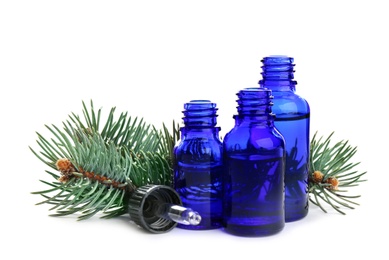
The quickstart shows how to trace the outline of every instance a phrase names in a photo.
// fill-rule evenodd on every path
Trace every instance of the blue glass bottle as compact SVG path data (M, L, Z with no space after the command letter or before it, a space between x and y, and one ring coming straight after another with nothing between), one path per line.
M307 101L295 93L295 87L297 83L294 79L294 62L293 58L285 56L269 56L262 59L262 80L259 81L260 87L271 89L274 97L273 104L273 111L276 115L275 126L285 138L287 160L286 158L285 187L285 214L286 222L296 221L306 216L308 212L308 179L309 147L310 109Z
M181 139L174 149L174 179L173 177L174 188L181 197L183 206L191 208L199 213L202 217L200 224L191 226L178 224L178 228L201 230L220 228L222 219L222 186L221 182L222 174L222 143L219 137L220 127L216 127L217 121L217 111L216 104L206 100L192 100L184 105L183 117L184 125L181 129Z
M234 128L226 134L223 143L224 168L223 183L223 225L226 232L241 236L264 236L274 234L282 230L285 224L284 215L284 182L285 148L284 139L274 126L274 115L271 110L272 100L271 91L259 88L242 89L238 94L238 114L234 116L235 122Z

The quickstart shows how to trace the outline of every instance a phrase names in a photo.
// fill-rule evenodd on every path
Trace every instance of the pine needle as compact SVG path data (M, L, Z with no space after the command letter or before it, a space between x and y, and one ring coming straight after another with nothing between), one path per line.
M351 199L360 198L360 195L347 195L341 194L349 191L346 188L358 186L359 182L367 181L359 179L367 173L365 172L360 173L354 168L360 164L358 163L350 162L357 151L357 148L350 145L348 141L339 141L332 145L331 143L334 133L333 131L325 140L323 137L317 138L317 134L316 132L311 141L310 152L310 166L309 185L310 201L325 212L327 212L324 208L323 203L327 204L338 212L344 215L346 213L340 209L341 207L351 209L355 209L349 204L356 205L360 205Z
M172 155L171 151L177 139L177 130L173 129L171 134L163 124L162 130L158 130L155 126L147 124L142 118L128 116L128 112L120 113L119 117L115 119L115 108L111 108L105 122L101 117L101 109L95 110L92 100L89 107L82 101L82 117L75 113L71 113L68 120L64 120L62 128L51 124L46 126L52 136L44 137L39 132L37 142L40 152L28 147L38 159L57 172L45 171L50 179L40 181L49 188L31 193L41 195L45 200L37 204L48 204L55 205L50 209L57 211L51 216L63 216L76 213L80 214L79 219L82 220L90 218L99 212L103 213L103 218L110 218L127 213L127 199L132 191L137 187L149 184L156 184L171 185L172 177ZM56 165L58 161L65 158L69 161L74 168L68 171L61 171Z

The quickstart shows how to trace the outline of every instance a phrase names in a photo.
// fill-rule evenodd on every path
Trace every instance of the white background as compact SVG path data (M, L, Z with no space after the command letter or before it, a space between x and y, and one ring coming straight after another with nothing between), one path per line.
M1 171L0 258L5 259L119 259L132 259L142 253L149 259L248 259L282 258L295 259L321 259L363 257L388 260L387 184L388 168L387 164L388 130L386 126L388 107L384 90L388 88L388 34L389 16L385 1L256 1L85 1L0 1L0 55ZM102 107L104 112L115 106L118 112L126 111L160 127L163 122L169 124L174 120L181 122L181 111L184 103L192 99L209 99L217 103L219 108L218 122L224 135L233 125L232 115L236 112L235 93L242 88L256 86L260 76L262 57L276 54L290 55L295 58L296 67L297 93L307 99L311 106L311 131L324 136L335 130L334 141L345 139L359 149L354 161L362 161L357 170L368 171L367 181L349 192L363 195L358 201L361 205L354 210L346 210L347 215L343 216L331 210L327 215L312 205L309 215L301 221L287 224L282 232L273 236L261 238L246 238L231 236L220 230L194 232L177 229L163 235L151 235L139 229L125 217L103 221L97 217L83 222L76 221L76 216L61 218L49 217L48 205L34 206L42 198L29 193L45 188L38 179L48 179L45 165L35 158L27 146L36 147L36 131L46 134L44 124L60 125L71 112L82 113L82 101L93 100L96 107Z

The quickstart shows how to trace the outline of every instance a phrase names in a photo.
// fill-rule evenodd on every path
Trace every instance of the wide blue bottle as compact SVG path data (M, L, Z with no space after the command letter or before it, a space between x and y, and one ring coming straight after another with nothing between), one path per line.
M184 126L180 129L181 133L181 139L174 149L174 179L173 177L174 188L181 197L183 206L191 208L199 213L202 217L200 224L191 226L178 224L179 228L202 230L220 228L222 219L222 151L222 143L219 137L220 127L216 127L217 121L217 111L216 104L206 100L192 100L184 105L183 118Z
M223 183L223 192L224 196L223 207L223 225L226 232L241 236L264 236L274 234L282 230L285 224L284 215L284 182L285 148L284 139L274 126L274 115L271 110L272 100L271 90L258 88L242 89L238 94L238 114L234 116L235 126L225 137L223 143L224 168Z
M294 62L293 58L285 56L269 56L262 59L262 80L259 81L260 86L264 88L271 89L274 97L273 104L273 112L276 116L274 124L284 137L286 144L286 159L285 182L285 214L286 222L298 220L306 216L308 212L308 176L309 150L310 109L307 101L295 93L295 87L297 83L294 79Z

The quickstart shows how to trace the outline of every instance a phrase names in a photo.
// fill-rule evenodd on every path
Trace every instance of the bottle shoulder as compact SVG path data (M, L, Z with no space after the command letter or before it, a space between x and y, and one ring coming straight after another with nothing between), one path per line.
M274 92L273 95L274 96L272 109L273 113L278 114L306 114L310 113L310 107L308 101L294 92Z
M174 148L174 154L177 156L184 154L189 155L203 156L204 155L212 155L210 154L216 155L221 154L222 150L222 142L220 139L216 138L184 138L179 140Z
M279 132L275 127L258 128L252 127L240 127L238 126L233 128L230 132L226 134L223 144L223 149L226 151L245 151L249 150L252 152L277 149L285 149L285 140Z
M176 147L189 145L193 145L194 143L198 144L202 144L204 145L208 144L217 145L221 145L222 143L221 139L220 139L219 135L215 136L210 135L208 136L198 136L184 135L186 136L181 136L181 137L177 142Z

